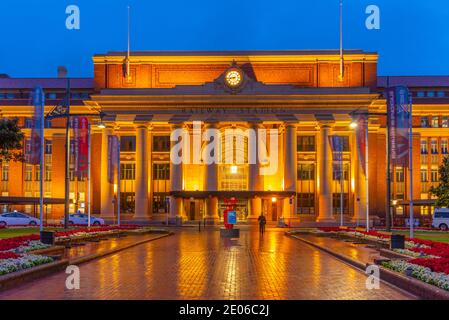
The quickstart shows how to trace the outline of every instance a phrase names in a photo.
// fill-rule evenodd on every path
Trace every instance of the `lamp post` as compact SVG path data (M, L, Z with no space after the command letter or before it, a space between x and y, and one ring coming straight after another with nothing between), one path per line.
M388 112L373 113L371 112L358 112L358 109L350 113L350 115L352 117L352 121L350 124L350 129L357 129L358 124L354 119L356 115L367 116L367 129L365 134L366 142L366 173L367 195L369 186L368 183L368 116L386 116L386 209L385 213L386 231L391 231L391 220L390 216L391 206L391 187L390 156L391 152L390 141L390 134L389 117ZM367 202L368 204L368 197Z

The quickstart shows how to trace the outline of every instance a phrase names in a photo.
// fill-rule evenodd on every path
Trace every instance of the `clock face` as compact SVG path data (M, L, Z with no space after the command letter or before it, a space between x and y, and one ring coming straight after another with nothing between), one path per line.
M237 87L241 84L242 80L242 75L240 71L238 70L233 69L228 71L227 72L225 75L225 79L228 86L233 87Z

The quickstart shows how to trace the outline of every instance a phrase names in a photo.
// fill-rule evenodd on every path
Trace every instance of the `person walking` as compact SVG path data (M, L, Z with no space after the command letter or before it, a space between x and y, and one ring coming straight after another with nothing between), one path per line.
M266 219L264 215L262 214L258 217L259 227L259 233L263 236L265 231Z

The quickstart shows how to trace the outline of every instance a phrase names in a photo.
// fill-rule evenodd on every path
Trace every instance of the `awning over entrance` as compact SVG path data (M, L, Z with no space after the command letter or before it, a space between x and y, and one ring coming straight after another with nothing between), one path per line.
M27 197L1 196L0 199L0 204L24 204L22 205L31 204L39 204L40 199L36 197ZM44 204L64 204L65 200L62 198L44 198Z
M206 198L210 196L212 197L225 198L235 197L238 198L247 198L249 199L255 197L281 197L279 198L286 197L295 196L297 193L290 191L173 191L169 193L175 197L192 198Z

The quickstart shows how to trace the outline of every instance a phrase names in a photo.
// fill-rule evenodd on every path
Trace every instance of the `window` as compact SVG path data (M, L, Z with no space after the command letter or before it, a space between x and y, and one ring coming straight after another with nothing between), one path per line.
M153 198L153 213L165 213L169 211L169 195L166 193L154 193Z
M153 151L156 152L169 152L170 150L170 136L153 136Z
M431 153L434 154L438 154L438 140L436 139L432 139L431 142Z
M57 99L57 94L53 92L49 92L51 93L47 93L47 99L49 99L53 100Z
M313 164L300 164L298 165L297 174L297 180L315 180L315 165Z
M444 128L448 128L449 126L449 117L447 116L443 116L442 119L442 127Z
M423 140L425 139L421 140L420 146L421 154L428 154L428 145L427 140Z
M421 127L426 128L430 127L429 126L429 118L427 117L421 117Z
M120 166L121 180L135 180L135 164L133 163L121 163Z
M32 128L33 126L33 119L31 118L25 118L24 127L27 128Z
M2 171L1 180L4 181L8 181L9 179L9 163L4 161L3 163L2 161Z
M315 136L298 136L297 139L297 151L300 152L312 152L316 150L315 145Z
M433 116L432 119L431 126L434 128L438 128L439 126L439 117L437 116Z
M425 96L425 93L422 91L418 91L417 93L417 97L421 97L420 98Z
M123 152L135 152L136 150L136 137L134 136L121 136L120 139L120 151Z
M428 170L426 169L421 169L421 182L427 182L428 180Z
M445 92L443 91L438 91L437 94L438 97L445 97Z
M315 194L313 193L298 193L297 196L297 213L300 214L314 214L315 200Z
M45 140L45 154L52 154L52 141L50 140Z
M24 177L25 175L25 181L32 181L32 165L28 164L26 164L25 167L25 172Z
M444 154L448 154L448 140L446 139L442 139L441 142L441 153Z
M7 99L15 99L15 95L16 97L15 93L7 93L6 96Z
M428 91L427 93L427 97L434 97L435 96L435 92L433 91Z
M153 180L169 180L170 178L170 165L167 163L154 163L153 166Z
M397 167L396 170L396 182L404 182L404 168L401 167Z
M432 168L431 171L431 182L438 182L438 169L436 168Z
M40 181L40 167L41 166L37 165L35 167L35 181Z

